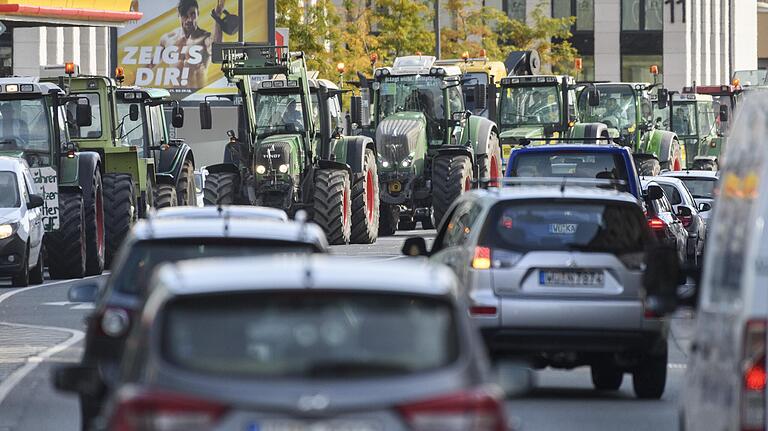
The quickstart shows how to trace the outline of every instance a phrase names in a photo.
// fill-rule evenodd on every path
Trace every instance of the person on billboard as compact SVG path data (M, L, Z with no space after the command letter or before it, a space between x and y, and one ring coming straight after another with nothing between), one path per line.
M182 87L195 88L203 88L206 84L206 75L207 69L211 62L213 43L222 42L223 32L220 25L216 22L213 33L199 27L198 23L199 13L199 7L198 0L180 0L177 7L180 23L180 27L164 35L159 42L164 52L170 48L174 48L175 55L163 55L165 66L170 68L175 67L179 69L180 82ZM219 0L213 12L220 15L223 10L225 0Z

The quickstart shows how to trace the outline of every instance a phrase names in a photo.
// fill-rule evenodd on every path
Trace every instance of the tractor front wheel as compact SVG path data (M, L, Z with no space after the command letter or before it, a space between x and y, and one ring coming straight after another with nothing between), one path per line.
M86 244L86 275L97 275L102 273L105 265L105 236L103 194L102 176L98 168L94 173L93 178L93 182L90 195L83 197Z
M121 174L113 173L104 175L103 179L104 185L106 241L107 249L106 260L108 267L116 255L120 246L131 228L136 219L137 211L136 197L131 174Z
M48 254L48 263L49 273L52 279L82 278L85 273L86 267L86 238L84 226L83 199L81 194L69 193L60 193L59 198L59 229L45 235Z
M210 173L206 178L204 190L204 205L231 205L235 203L236 187L238 175L234 173L226 172Z
M502 170L501 172L502 160L501 149L499 145L498 139L494 133L492 133L490 139L489 146L491 151L487 154L478 158L478 169L477 178L482 181L487 180L491 186L497 186L498 178L502 177Z
M379 225L378 236L390 236L395 234L399 226L399 209L397 205L392 205L384 203L380 203L379 208Z
M434 210L434 217L435 223L439 225L451 204L460 196L471 189L472 165L469 157L464 155L446 155L436 157L433 162L432 185L433 196L432 197L432 203Z
M194 163L188 159L184 163L180 172L176 188L176 192L179 206L197 206L197 197L194 176Z
M316 171L314 191L314 214L313 221L321 227L326 234L329 244L333 245L349 243L351 238L351 226L352 222L351 211L352 206L350 181L348 173L343 170L324 169Z
M177 206L178 204L177 188L171 184L158 184L155 188L155 195L154 200L155 208L159 209L162 208Z
M375 153L370 149L366 149L363 170L352 186L352 225L351 242L357 244L372 244L377 240L379 228L379 186Z

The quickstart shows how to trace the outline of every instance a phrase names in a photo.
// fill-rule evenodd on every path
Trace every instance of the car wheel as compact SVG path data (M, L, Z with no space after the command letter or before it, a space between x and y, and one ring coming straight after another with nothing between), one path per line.
M37 263L30 273L30 282L34 284L40 284L44 282L44 251L41 246Z
M591 376L594 387L598 390L611 391L615 391L620 388L623 380L623 372L612 365L607 364L591 365Z
M662 352L656 352L652 353L642 359L633 373L633 386L636 396L641 399L660 399L663 394L665 388L667 373L668 350L665 342Z
M21 263L21 268L17 274L12 277L12 287L24 287L28 286L30 281L29 260L29 248L28 245Z

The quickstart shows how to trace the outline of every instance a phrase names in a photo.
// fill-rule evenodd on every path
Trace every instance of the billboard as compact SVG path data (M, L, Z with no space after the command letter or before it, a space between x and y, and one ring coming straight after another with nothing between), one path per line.
M143 19L118 30L118 63L125 71L125 84L168 89L178 100L201 100L208 94L218 94L227 89L227 83L220 70L220 65L211 63L212 44L218 42L237 42L241 34L244 41L269 43L274 42L274 0L133 0L131 9L143 12Z

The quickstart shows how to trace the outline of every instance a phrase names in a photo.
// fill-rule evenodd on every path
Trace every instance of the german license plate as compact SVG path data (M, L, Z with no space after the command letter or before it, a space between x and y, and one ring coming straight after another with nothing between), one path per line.
M576 231L578 225L570 223L553 223L549 225L549 233L556 234L574 234Z
M539 272L540 285L547 286L585 287L602 287L604 283L604 273L601 271L558 271L548 270Z
M334 420L314 422L310 422L290 420L265 420L251 423L245 429L245 431L329 431L381 431L380 427L374 423L365 421L347 420Z

